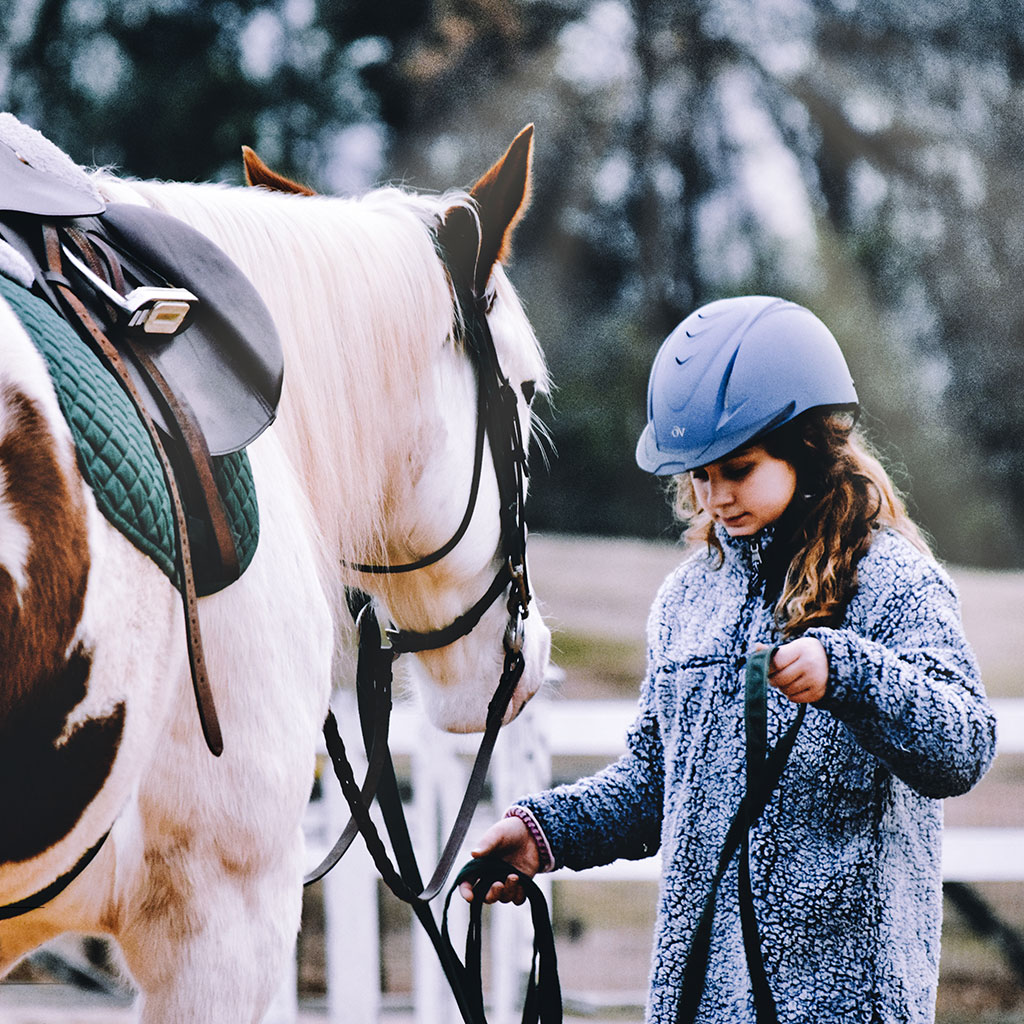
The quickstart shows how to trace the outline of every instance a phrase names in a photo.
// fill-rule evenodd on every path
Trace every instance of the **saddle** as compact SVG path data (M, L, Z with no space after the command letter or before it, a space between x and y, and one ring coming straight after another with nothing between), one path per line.
M172 334L146 330L151 358L176 393L190 404L212 455L224 455L247 446L273 421L282 386L283 358L275 326L258 292L232 261L206 237L175 218L151 208L126 204L107 204L59 178L23 162L14 151L0 141L0 235L22 255L36 271L36 291L58 308L61 302L53 299L39 232L41 223L49 222L105 242L120 263L123 276L138 287L176 285L193 294L195 300L188 323ZM161 402L155 398L143 372L130 360L129 368L144 385L148 411L169 436L174 433ZM73 271L67 275L89 309L106 319L116 345L122 329L98 308L94 290Z
M208 593L237 579L251 558L251 551L239 553L237 524L225 506L224 487L230 493L240 479L251 488L251 476L223 464L231 456L245 460L243 449L273 421L282 390L283 354L272 318L252 284L225 254L206 237L167 214L143 206L104 203L84 176L81 183L31 164L0 139L0 238L25 261L33 274L31 292L67 320L128 397L153 445L173 511L176 548L172 575L183 596L193 681L207 743L216 754L222 747L199 638L194 551L201 556L199 575L212 583L203 590Z

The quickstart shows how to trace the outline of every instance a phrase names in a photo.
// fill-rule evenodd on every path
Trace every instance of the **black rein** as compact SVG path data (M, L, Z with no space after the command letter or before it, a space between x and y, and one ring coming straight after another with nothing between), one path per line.
M485 438L490 446L500 500L500 565L490 586L475 604L445 627L425 632L380 628L370 596L353 591L349 597L358 632L357 703L368 765L362 786L357 782L333 713L329 713L323 729L329 755L352 818L324 860L306 877L306 885L323 877L342 856L358 833L362 835L380 876L398 898L409 904L427 931L466 1024L483 1024L478 980L472 978L436 922L428 904L444 887L483 791L496 738L526 664L523 656L524 624L531 598L526 568L526 528L523 513L526 472L526 454L515 392L500 368L483 301L456 286L456 299L465 314L465 343L476 370L478 393L476 442L469 500L462 520L451 539L431 554L402 565L374 565L344 562L345 567L362 573L385 574L414 571L439 561L457 545L467 530L477 504ZM443 648L471 632L489 607L507 593L503 670L488 707L485 729L458 814L433 873L424 886L406 822L388 742L393 662L399 655ZM368 809L376 797L396 859L392 861ZM544 1017L554 1022L553 1010Z

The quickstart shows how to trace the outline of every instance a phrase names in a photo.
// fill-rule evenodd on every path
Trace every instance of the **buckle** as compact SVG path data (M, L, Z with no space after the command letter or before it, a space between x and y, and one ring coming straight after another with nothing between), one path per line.
M507 623L503 639L504 650L507 656L516 656L521 654L523 648L525 636L525 626L522 614L515 614Z
M177 334L187 326L195 304L199 302L197 296L183 288L149 286L136 287L124 297L97 275L65 245L63 249L64 256L75 268L86 283L120 311L129 328L141 329L144 333L168 336Z
M507 562L511 583L509 598L509 608L511 613L513 605L517 604L523 618L527 617L532 596L530 590L527 574L525 557L520 561L516 561L510 555Z
M141 327L144 332L150 334L173 335L184 329L192 311L192 304L198 301L197 297L186 289L174 288L140 287L129 293L125 300L126 311L130 311L129 327Z

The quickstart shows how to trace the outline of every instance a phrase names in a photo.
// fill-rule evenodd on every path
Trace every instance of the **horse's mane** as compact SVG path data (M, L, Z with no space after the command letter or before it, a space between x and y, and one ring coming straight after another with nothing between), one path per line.
M354 198L295 196L221 185L126 181L100 175L100 188L111 201L141 201L185 220L221 246L253 281L272 311L285 347L286 373L279 428L338 442L331 459L333 478L316 480L317 452L306 452L312 465L301 468L323 493L311 495L322 528L351 544L351 558L374 560L380 557L381 526L387 501L388 455L398 437L416 437L420 411L438 385L436 366L439 343L456 336L456 312L442 262L437 258L432 230L452 205L469 202L465 192L425 195L388 187ZM547 383L542 355L512 287L499 267L492 278L513 335L525 330L528 343L499 354L510 377L534 378L543 391Z

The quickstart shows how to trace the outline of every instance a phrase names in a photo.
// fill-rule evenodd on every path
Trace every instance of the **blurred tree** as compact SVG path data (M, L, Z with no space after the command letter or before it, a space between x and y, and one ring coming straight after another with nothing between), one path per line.
M284 172L334 192L358 189L383 176L437 189L470 182L528 120L539 127L533 208L519 230L514 273L550 359L556 385L550 428L559 456L551 474L535 474L531 519L537 527L651 535L673 530L662 493L633 464L632 449L643 422L647 370L658 342L695 304L743 290L783 294L814 307L835 330L851 362L872 431L895 463L913 467L904 482L944 556L982 564L1024 565L1024 407L1014 391L1024 376L1024 294L1013 285L1024 269L1020 224L1024 24L1019 5L995 0L756 0L392 0L216 0L17 0L0 29L0 100L84 162L110 163L138 175L238 180L238 146L247 141Z
M1024 274L1021 207L1022 181L1019 155L1024 149L1024 21L1020 5L986 1L968 4L934 2L915 5L912 11L897 3L826 4L815 21L814 48L819 59L793 78L793 89L816 124L819 181L830 220L854 245L858 260L873 282L901 358L917 383L919 409L937 408L949 422L955 442L935 457L955 463L945 470L945 494L934 486L930 504L944 503L949 520L981 517L963 491L975 481L1006 497L1016 525L1005 531L977 521L973 544L985 550L985 561L1022 563L1020 524L1024 519L1024 405L1017 395L1024 378L1024 296L1015 284Z
M837 0L675 2L660 0L522 3L516 35L470 27L461 46L437 50L432 81L461 83L429 96L402 131L398 165L441 184L477 150L495 149L524 119L539 121L535 207L522 227L515 271L540 328L559 388L552 431L559 455L554 473L535 482L531 517L541 527L656 533L669 529L662 496L632 465L632 446L642 424L647 369L659 340L694 306L720 295L745 291L780 293L810 304L834 327L847 352L869 414L865 418L945 556L985 564L1024 564L1024 407L1014 392L1024 375L1024 298L1006 287L1024 270L1015 199L1021 192L1021 59L1024 22L1015 4ZM491 81L474 74L473 43L490 52ZM466 145L461 161L437 141L452 138L454 124Z
M375 96L360 77L366 67L389 56L385 44L374 38L350 37L343 42L332 36L313 0L134 0L129 4L94 0L14 0L15 11L0 24L0 46L6 65L0 83L3 106L37 127L83 163L111 164L127 174L188 180L240 179L240 145L249 143L288 173L316 168L318 181L330 181L333 164L357 158L345 150L346 130L362 124L380 136L364 187L379 172L384 145Z

